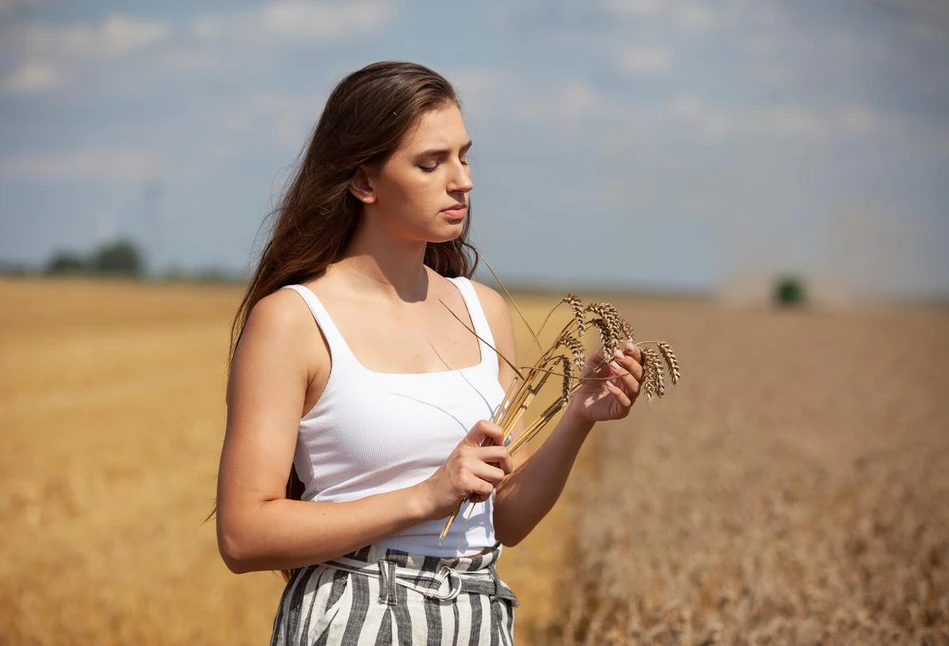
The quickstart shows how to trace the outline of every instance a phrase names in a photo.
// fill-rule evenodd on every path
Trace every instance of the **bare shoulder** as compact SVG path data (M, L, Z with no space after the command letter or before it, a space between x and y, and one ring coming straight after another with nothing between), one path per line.
M304 373L309 380L327 360L329 356L309 309L301 296L290 289L280 289L259 300L249 314L238 349L237 355L242 355L244 365L250 364L251 369L276 361L298 375Z
M500 293L488 286L474 280L470 280L481 303L493 331L498 327L510 326L511 322L510 311L507 302Z
M312 316L302 296L289 289L280 289L260 299L252 309L248 317L245 334L253 329L255 336L264 336L274 342L299 340L310 332L313 325Z

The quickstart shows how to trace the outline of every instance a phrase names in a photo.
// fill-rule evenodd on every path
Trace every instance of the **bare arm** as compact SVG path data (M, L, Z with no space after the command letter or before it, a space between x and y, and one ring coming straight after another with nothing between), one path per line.
M263 299L253 309L236 352L229 379L227 425L219 469L217 527L219 550L228 568L237 573L259 570L290 569L328 560L390 536L424 520L446 517L468 494L487 495L513 466L503 447L477 447L483 437L496 433L489 425L477 424L433 476L418 485L345 503L330 503L286 500L285 493L307 388L311 382L325 385L330 369L330 358L311 317L298 295L284 289Z
M534 454L498 486L494 514L496 536L504 545L513 546L523 540L546 515L558 500L581 447L589 432L593 427L593 423L564 417Z

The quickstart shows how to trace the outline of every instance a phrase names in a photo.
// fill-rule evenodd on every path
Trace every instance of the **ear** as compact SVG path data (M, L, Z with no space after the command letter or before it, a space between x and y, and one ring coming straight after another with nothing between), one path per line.
M350 183L349 190L355 197L365 204L370 204L376 202L376 196L372 186L370 177L365 168L361 165L356 171Z

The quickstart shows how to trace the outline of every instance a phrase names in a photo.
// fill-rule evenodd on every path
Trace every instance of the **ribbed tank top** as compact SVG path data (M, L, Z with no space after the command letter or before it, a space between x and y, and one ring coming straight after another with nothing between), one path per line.
M296 473L305 486L303 501L344 502L415 485L431 476L477 421L491 418L505 395L499 380L498 356L490 346L479 340L481 361L476 365L459 369L425 373L379 373L366 368L357 360L318 297L304 285L287 285L302 296L323 333L331 355L331 373L319 400L301 419L294 458ZM471 510L467 502L443 542L439 539L445 520L426 521L377 543L384 547L424 555L442 557L471 556L494 544L493 497ZM449 278L462 295L475 331L483 339L494 346L493 336L474 288L468 278Z

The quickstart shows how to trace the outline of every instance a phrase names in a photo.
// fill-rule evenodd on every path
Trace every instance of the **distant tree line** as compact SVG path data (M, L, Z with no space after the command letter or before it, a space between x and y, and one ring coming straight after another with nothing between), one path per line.
M142 253L134 241L127 239L118 239L100 245L87 255L70 250L58 250L50 258L40 272L46 275L56 275L144 277L146 269ZM806 282L802 276L791 274L783 274L775 277L772 282L770 300L774 305L785 308L806 306L808 301ZM191 281L225 283L244 283L249 277L236 274L220 268L209 267L190 271L178 268L169 268L161 278L172 281ZM0 263L0 273L13 274L32 274L36 271L22 265Z
M86 256L71 250L61 250L54 253L44 268L44 273L48 275L113 275L133 277L141 276L146 271L142 254L134 242L127 239L119 239L101 245Z
M104 243L85 254L69 249L61 249L54 252L47 261L40 266L0 261L0 275L37 276L115 277L180 282L244 284L249 280L249 276L221 267L211 266L188 269L176 266L169 267L156 274L154 268L150 276L142 251L133 240L123 238Z

